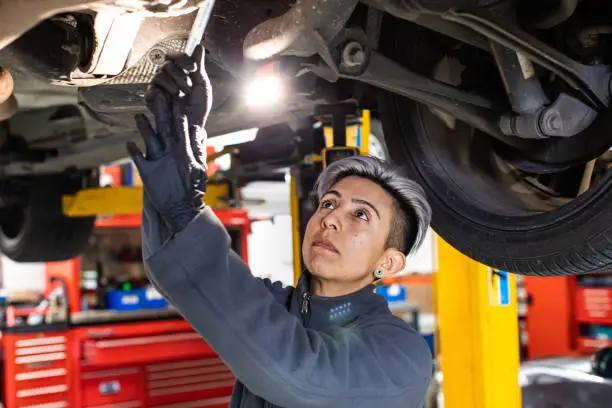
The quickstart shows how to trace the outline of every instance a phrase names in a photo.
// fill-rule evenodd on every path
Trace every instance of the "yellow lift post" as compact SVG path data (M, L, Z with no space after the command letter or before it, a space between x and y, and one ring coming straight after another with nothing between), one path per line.
M442 373L442 389L445 408L521 408L521 390L519 384L519 339L516 288L515 277L511 274L490 268L468 258L438 236L438 271L434 274L435 311L437 315L436 346Z
M369 151L370 123L370 110L357 110L357 105L349 102L336 105L326 112L321 112L320 118L323 123L323 135L325 142L325 146L319 155L312 155L306 158L307 162L321 164L321 170L328 164L326 158L332 154L345 152L349 155L351 154L368 155ZM298 165L291 169L290 186L290 207L292 223L292 239L293 261L294 283L296 284L302 272L301 248L303 228L302 222L307 221L302 213L301 204L302 200L306 200L310 191L303 191L300 181L302 171ZM335 127L342 127L343 131L339 138Z

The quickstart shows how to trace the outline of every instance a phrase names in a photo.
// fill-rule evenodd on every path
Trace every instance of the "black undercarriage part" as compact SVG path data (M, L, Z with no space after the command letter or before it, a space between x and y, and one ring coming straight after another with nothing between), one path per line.
M320 36L326 41L332 40L345 25L356 6L359 0L297 0L290 10L280 16L263 22L255 27L249 32L244 41L244 55L248 58L255 60L262 60L280 54L306 57L316 54L317 48L315 33Z
M494 56L508 96L514 112L518 114L527 114L537 111L549 102L547 97L542 89L539 79L536 74L532 63L522 55L496 43L492 43L491 47Z
M496 43L491 44L492 49L512 107L514 114L504 114L500 119L500 128L505 135L512 135L529 139L545 139L551 137L570 137L578 134L587 128L597 116L596 111L579 100L565 93L561 93L554 103L550 104L541 86L532 63L522 55Z
M577 135L588 127L593 122L597 115L596 111L575 98L564 93L562 93L552 105L533 112L520 115L503 115L500 120L500 126L504 134L509 135L513 135L524 138L535 139L545 139L551 137L569 137Z
M504 21L504 17L490 12L486 9L479 9L470 13L451 10L443 14L443 18L472 29L486 36L492 41L504 46L522 55L534 63L543 67L561 78L570 86L580 93L587 103L596 109L605 109L609 104L611 70L609 66L601 65L588 65L582 64L554 49L538 39L522 30L514 24L510 24Z
M430 16L441 19L457 27L466 28L489 41L489 49L496 59L512 106L512 112L505 111L489 100L420 75L377 53L368 46L365 34L354 29L343 29L331 44L315 30L312 40L321 59L318 64L309 64L308 70L330 81L342 78L354 80L396 93L437 108L512 146L527 149L530 145L514 139L531 139L566 138L579 134L591 124L599 112L609 106L611 69L604 65L586 65L576 61L522 30L513 18L501 11L508 10L508 4L500 5L499 1L469 0L448 2L420 0L411 1L375 0L369 3L393 14L419 23L419 17ZM533 64L541 66L573 88L573 92L563 92L551 103L542 89ZM483 48L483 43L472 36L469 42ZM448 23L444 31L449 32Z
M417 101L440 109L505 143L522 150L530 148L530 141L502 134L499 124L502 113L499 107L493 102L488 99L421 75L398 64L386 57L370 49L362 42L350 39L357 37L365 37L365 35L356 35L353 30L339 46L339 51L334 53L331 49L320 50L321 60L314 64L304 63L304 70L313 73L331 81L336 81L341 78L354 80L410 98ZM338 56L336 60L334 54Z

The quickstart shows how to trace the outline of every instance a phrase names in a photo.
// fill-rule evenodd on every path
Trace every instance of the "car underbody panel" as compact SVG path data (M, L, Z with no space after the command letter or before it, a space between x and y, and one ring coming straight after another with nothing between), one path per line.
M253 1L217 0L202 42L206 50L206 65L214 90L213 108L206 127L210 137L250 128L266 128L283 122L295 127L314 114L318 105L354 100L381 118L391 158L411 170L411 176L424 185L435 205L433 226L454 245L476 259L529 274L584 273L611 265L612 251L596 217L611 213L604 205L611 176L606 170L611 162L612 118L609 107L612 94L612 4L603 0L271 0ZM149 82L164 63L167 55L183 52L196 12L204 0L96 0L0 0L0 176L0 181L10 183L49 174L88 174L99 165L126 157L125 141L139 141L133 118L135 113L148 113L144 95ZM272 72L283 85L281 103L264 107L248 102L247 88L263 71ZM574 223L576 249L559 255L554 237ZM488 244L500 238L494 249L470 243L472 238ZM455 187L457 192L451 209L447 200ZM533 241L531 256L522 242ZM597 246L590 238L601 237Z
M357 0L303 1L268 0L256 3L228 1L217 2L203 42L208 52L207 63L215 93L213 112L209 125L211 136L249 127L262 127L308 115L317 103L334 102L352 94L344 94L331 86L339 81L382 89L402 95L449 113L500 141L510 156L517 148L531 160L553 166L583 162L599 155L610 140L600 137L588 148L576 149L576 135L585 131L608 105L610 90L610 68L603 63L593 64L573 59L523 28L517 12L521 4L515 1L460 0L403 2L391 0L370 0L366 13L356 14ZM79 103L85 122L97 122L88 139L128 140L134 137L133 114L147 111L143 97L147 84L169 54L182 51L200 1L174 2L138 1L125 4L119 1L32 1L32 10L20 14L22 1L0 3L0 11L11 24L3 25L0 35L0 65L14 80L14 96L22 110ZM496 59L511 102L509 106L414 73L376 51L382 16L385 12L444 34L491 53ZM285 106L277 111L245 110L240 96L250 75L271 58L287 62L284 74L291 79L295 92ZM11 163L3 169L6 175L60 170L65 163L77 167L116 159L99 150L101 158L92 162L90 154L82 161L56 158L63 152L52 152L49 163ZM545 69L563 81L568 90L548 99L533 71ZM533 26L550 25L555 7L547 15L525 19ZM3 110L7 117L14 113L15 101L7 99ZM557 13L573 11L564 0ZM315 93L315 84L332 91ZM27 133L19 135L27 141L34 141ZM68 148L71 152L88 150L83 148ZM358 60L346 53L358 53Z

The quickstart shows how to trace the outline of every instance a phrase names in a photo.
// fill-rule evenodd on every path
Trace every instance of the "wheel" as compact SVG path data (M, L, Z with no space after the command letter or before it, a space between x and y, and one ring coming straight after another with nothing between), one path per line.
M378 106L391 159L404 165L409 175L425 188L433 213L432 228L445 240L471 258L498 269L520 274L546 276L555 275L573 275L612 268L612 179L606 171L583 195L577 192L585 169L584 165L569 168L557 174L535 175L520 171L500 157L490 137L479 132L445 114L391 93L380 92ZM456 57L449 57L449 49L459 53L457 43L446 47L452 40L413 25L391 20L385 27L381 43L381 52L413 69L433 77L445 70L440 67ZM503 87L492 61L486 69L488 54L472 48L469 58L474 64L451 70L449 75L439 80L490 94L499 100L505 98ZM411 39L406 41L389 41L390 29L395 38Z
M47 262L67 260L79 255L87 243L94 226L95 217L83 217L73 218L65 216L62 211L62 195L67 194L73 194L82 186L81 180L62 176L37 176L34 180L28 181L27 194L18 203L14 203L5 207L0 210L0 252L17 262Z

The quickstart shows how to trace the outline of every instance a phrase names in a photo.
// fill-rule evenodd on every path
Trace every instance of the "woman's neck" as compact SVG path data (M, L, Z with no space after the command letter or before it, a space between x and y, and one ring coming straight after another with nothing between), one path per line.
M311 275L310 284L311 293L314 295L324 297L338 297L348 295L356 292L362 289L372 283L369 279L367 280L352 282L344 282L332 281L321 279Z

